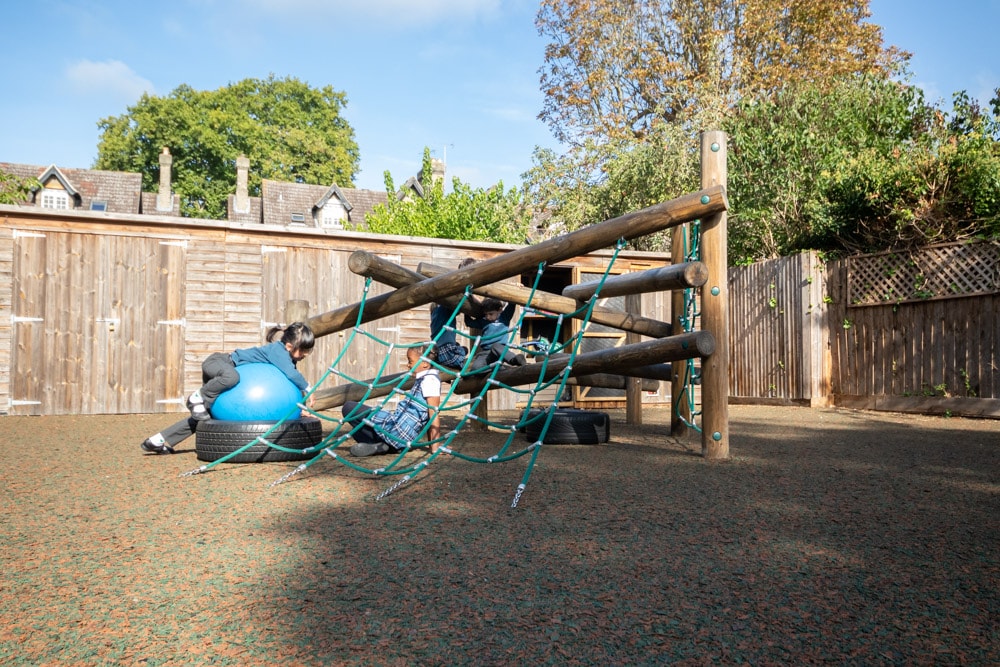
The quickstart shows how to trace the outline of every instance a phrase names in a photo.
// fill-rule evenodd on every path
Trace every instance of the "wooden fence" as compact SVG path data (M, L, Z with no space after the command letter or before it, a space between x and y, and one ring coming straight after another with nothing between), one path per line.
M887 253L843 259L823 264L814 252L730 269L731 369L731 402L778 402L1000 418L1000 264L1000 247L995 243L939 245L916 253Z
M361 301L365 281L347 268L351 252L361 247L414 270L421 262L454 268L465 257L484 259L510 250L514 246L239 223L1 206L0 211L0 414L24 415L174 412L184 410L184 396L201 384L200 363L209 353L259 345L268 326L284 321L288 302L307 300L311 315ZM411 343L429 338L429 309L421 306L365 325L365 329L386 342ZM386 355L386 346L359 335L338 368L359 380L373 377ZM300 365L306 377L317 380L345 347L350 330L319 338L315 351ZM606 268L612 252L596 252L549 268L565 284ZM617 270L627 271L662 266L667 261L652 253L623 253L615 262ZM488 394L491 409L512 409L520 395L499 389ZM642 309L655 318L663 295L644 295ZM668 392L645 395L647 402L669 403ZM402 357L396 352L388 371L402 370ZM623 403L623 391L621 399L604 395L600 406ZM369 295L381 294L391 289L373 282ZM587 398L579 388L573 394L577 402Z
M48 213L4 207L0 217L0 414L144 413L183 410L182 396L200 383L200 362L209 352L258 345L268 324L283 321L287 301L308 300L312 314L360 301L363 281L346 268L350 253L359 246L414 269L421 262L454 267L463 256L488 257L507 250L505 246L217 222L192 221L146 216L136 219L83 212ZM920 254L856 257L824 264L813 253L729 269L730 343L730 401L791 403L1000 417L1000 244L931 247ZM376 323L376 333L401 343L425 339L429 328L426 308L404 312ZM384 348L364 339L355 342L344 368L364 378L384 358ZM567 285L603 271L609 253L597 253L551 269ZM348 332L324 337L305 363L307 376L317 378L342 349ZM649 294L642 297L642 315L670 322L670 295ZM627 253L615 270L642 270L666 263L654 253ZM611 407L609 391L580 390L576 396L580 407ZM490 392L491 408L506 409L515 403L511 392ZM657 394L644 396L644 403L668 404L670 387L665 381ZM389 289L375 284L375 294Z

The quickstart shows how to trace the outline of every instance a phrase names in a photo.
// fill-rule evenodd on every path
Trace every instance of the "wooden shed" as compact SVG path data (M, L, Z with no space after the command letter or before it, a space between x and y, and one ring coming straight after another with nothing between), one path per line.
M201 384L200 363L208 353L262 344L268 326L286 321L286 306L292 301L307 301L310 316L362 300L365 280L348 270L348 256L359 247L413 270L422 262L453 268L466 256L482 259L509 251L515 246L372 234L331 229L180 218L169 216L4 206L0 206L0 414L32 415L180 412L185 395ZM426 306L363 325L381 340L408 344L429 338L429 310ZM542 288L557 292L567 285L600 277L612 257L611 249L547 267ZM358 336L340 364L354 377L370 377L386 357L386 346ZM315 382L340 353L349 331L320 338L314 353L300 367ZM580 407L624 406L624 391L581 387L573 389L571 404ZM613 272L642 270L669 264L667 257L652 253L624 252L616 260ZM669 293L643 295L641 315L670 322ZM624 333L594 325L587 332L587 350L621 344ZM490 392L490 408L514 408L519 396L503 390ZM546 334L542 320L526 318L520 335L526 338ZM663 382L657 392L646 392L644 402L669 403L669 384ZM602 305L625 308L622 297L606 300ZM373 283L370 294L386 293L390 288Z

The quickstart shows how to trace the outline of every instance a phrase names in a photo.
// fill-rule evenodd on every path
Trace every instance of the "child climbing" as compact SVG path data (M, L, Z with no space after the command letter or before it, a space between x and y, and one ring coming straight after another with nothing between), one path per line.
M453 321L450 327L446 327L451 316L452 309L440 303L431 304L430 329L431 338L436 342L437 363L450 368L461 368L464 364L468 354L468 349L457 342ZM461 269L475 263L475 258L464 258L457 268ZM477 305L480 301L475 297L470 295L468 301ZM468 315L466 319L468 324Z
M477 320L466 319L466 323L469 327L482 330L481 341L469 369L474 370L481 369L499 360L508 365L519 366L525 365L526 361L524 354L512 352L508 347L509 326L515 310L516 304L512 303L506 305L498 299L490 297L482 300L483 317Z
M238 369L240 365L250 363L269 363L280 369L289 380L306 395L311 387L295 366L313 350L315 339L312 331L305 323L297 322L283 328L274 326L266 334L267 345L234 350L231 354L213 353L204 360L202 367L204 385L187 398L186 404L192 415L149 437L140 444L143 451L159 454L173 454L174 446L192 435L197 429L197 422L209 419L211 406L220 394L238 384L240 380ZM275 340L280 332L281 340Z
M407 348L406 367L414 370L413 384L394 411L376 410L354 401L346 401L342 407L342 413L353 427L360 427L352 434L357 443L348 450L353 456L361 457L398 452L408 446L414 446L414 440L429 421L427 437L432 441L440 437L439 413L441 390L441 383L438 371L428 362L435 360L435 349L418 346ZM439 445L433 444L430 448L435 452ZM426 349L425 355L420 354Z

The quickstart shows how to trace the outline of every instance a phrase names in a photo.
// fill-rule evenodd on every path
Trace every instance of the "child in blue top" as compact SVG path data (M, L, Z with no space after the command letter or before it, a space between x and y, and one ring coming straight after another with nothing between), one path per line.
M525 355L512 352L508 347L507 341L509 333L509 327L517 304L511 303L504 306L503 302L496 298L488 297L482 301L483 317L475 320L466 316L466 324L472 329L481 329L482 333L479 347L470 366L471 371L481 369L499 360L506 364L517 366L523 366L526 362Z
M431 338L437 342L435 347L437 362L443 366L454 368L461 368L464 364L469 350L457 342L454 327L457 321L452 323L452 327L444 328L451 316L452 309L436 302L431 306L430 327ZM457 268L461 269L475 263L475 258L464 258ZM479 304L478 298L470 295L467 302L474 304ZM472 320L466 315L466 325Z
M358 426L352 437L358 442L349 449L352 456L361 457L398 452L408 446L416 446L414 440L428 422L427 438L432 441L440 437L439 409L441 393L441 380L438 372L428 360L433 361L437 353L432 346L421 358L422 346L407 348L407 369L415 369L413 385L393 411L371 409L354 401L345 401L341 411L353 428ZM439 445L434 443L431 451L436 451Z
M141 445L143 451L160 454L174 454L173 447L194 433L198 422L209 419L211 406L220 394L238 384L240 380L238 366L247 363L269 363L279 368L305 395L311 387L295 366L312 351L315 341L314 333L305 323L297 322L284 328L274 327L267 332L268 344L252 348L238 349L231 353L213 353L206 358L202 365L204 384L187 398L187 407L191 412L191 416L146 439ZM280 340L274 340L278 333L282 333Z

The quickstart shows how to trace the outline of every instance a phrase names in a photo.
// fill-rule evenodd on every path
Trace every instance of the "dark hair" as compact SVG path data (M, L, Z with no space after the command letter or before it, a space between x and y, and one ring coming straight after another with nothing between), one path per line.
M477 260L471 257L466 257L459 263L458 268L460 269L465 268L471 265L476 263Z
M483 312L500 311L504 310L504 302L499 299L492 297L487 297L482 300L480 305Z
M313 349L315 342L315 338L313 333L309 326L301 322L295 322L283 328L279 326L272 327L267 333L266 338L268 342L274 342L279 332L283 332L280 339L283 344L290 344L293 349L308 351Z

